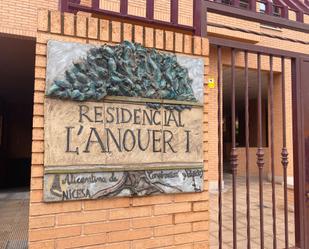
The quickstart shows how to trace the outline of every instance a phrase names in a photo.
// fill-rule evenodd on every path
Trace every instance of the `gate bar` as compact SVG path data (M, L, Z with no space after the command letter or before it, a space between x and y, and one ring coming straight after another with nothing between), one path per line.
M276 236L277 232L276 223L276 201L275 194L276 196L275 189L275 172L274 151L274 104L273 87L274 83L273 62L273 56L271 55L269 56L270 74L269 94L270 96L270 126L271 124L270 131L270 136L271 162L271 169L272 177L271 181L272 187L272 206L273 226L273 249L277 249L277 241Z
M261 54L259 53L257 54L258 74L258 147L256 155L257 157L257 165L259 169L259 191L260 213L260 241L261 249L264 249L264 211L263 190L263 177L264 155L263 145L262 128L262 89L261 68Z
M250 44L238 41L235 41L217 37L209 37L209 43L215 45L223 47L233 48L241 50L247 50L251 52L249 53L259 53L262 55L268 55L272 54L273 56L280 57L280 58L283 56L287 58L298 58L302 56L306 57L308 55L300 53L289 51L278 49L267 47Z
M285 232L285 248L289 248L289 244L288 223L288 208L287 187L287 176L288 156L288 152L286 146L286 114L285 105L286 101L285 94L285 59L282 55L281 60L281 68L282 78L281 76L282 84L281 83L282 91L282 118L283 126L282 130L283 134L282 133L283 141L283 146L281 154L282 158L283 173L284 183L284 212Z
M221 126L222 122L221 113L221 103L222 95L221 91L222 87L222 51L220 46L217 47L218 59L217 63L218 79L218 91L217 95L218 101L218 160L219 158L218 167L218 192L219 190L218 197L218 227L219 225L218 231L219 245L219 249L222 249L222 149L221 145L222 141L221 135L222 133Z
M250 183L249 158L249 83L248 62L248 51L245 51L244 55L245 61L245 127L246 147L246 194L247 214L247 249L251 249L251 239L250 228L251 224L250 219Z
M232 68L232 89L231 108L232 118L231 122L232 136L232 145L230 157L230 161L232 170L232 183L233 203L233 249L237 249L237 208L236 204L237 192L237 178L236 180L237 172L237 159L236 144L235 123L235 60L236 52L234 48L232 48L232 56L231 60Z

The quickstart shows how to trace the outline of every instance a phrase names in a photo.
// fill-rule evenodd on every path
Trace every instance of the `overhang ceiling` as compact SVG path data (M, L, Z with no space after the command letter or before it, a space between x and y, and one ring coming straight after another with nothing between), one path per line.
M29 103L29 101L32 101L33 95L34 73L35 44L35 41L31 40L25 40L21 39L0 37L0 100L6 103Z

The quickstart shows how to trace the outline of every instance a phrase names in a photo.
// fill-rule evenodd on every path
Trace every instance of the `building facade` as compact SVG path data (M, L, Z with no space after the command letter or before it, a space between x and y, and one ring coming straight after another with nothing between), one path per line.
M295 99L293 87L296 77L295 60L296 56L304 57L309 54L309 4L306 0L266 2L262 1L224 1L220 2L184 0L172 1L121 0L81 1L2 1L0 3L0 45L3 80L0 85L0 112L1 116L0 144L1 180L2 188L30 185L29 224L28 248L171 248L213 248L210 243L212 231L210 217L213 208L210 204L211 193L222 193L227 175L242 177L260 178L263 184L272 184L283 191L284 203L295 209L295 237L295 242L290 245L306 248L305 224L297 219L307 212L301 197L301 176L306 174L297 156L300 150L296 136L297 131ZM105 199L47 203L44 198L46 137L46 92L48 59L48 44L50 40L88 45L116 45L126 41L138 43L146 48L201 60L203 64L203 173L203 190L199 193L168 194L142 197L121 197ZM230 246L238 241L233 234ZM281 201L274 195L273 200ZM234 233L237 226L233 222ZM219 237L214 239L220 241L220 227ZM231 208L236 209L231 201Z

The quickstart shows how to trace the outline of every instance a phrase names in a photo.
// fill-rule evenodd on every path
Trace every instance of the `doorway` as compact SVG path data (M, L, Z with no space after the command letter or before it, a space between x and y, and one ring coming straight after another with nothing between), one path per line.
M0 37L0 122L0 248L23 248L27 244L28 222L29 197L30 181L31 159L32 129L33 95L34 87L34 71L35 49L35 41L29 39L10 37Z
M223 69L223 142L223 169L225 173L231 173L232 171L230 163L231 145L232 144L231 137L232 137L231 130L232 130L231 123L231 99L232 85L231 66L224 66ZM246 145L245 126L245 87L244 68L235 68L235 76L236 104L235 102L236 109L235 111L236 115L235 126L236 144L238 151L240 160L243 161L244 153ZM258 102L257 96L258 82L256 69L249 69L248 77L250 82L249 89L249 115L249 138L249 149L252 155L256 153L258 136L257 138L257 115L253 115L256 113ZM262 120L263 146L265 151L268 151L268 95L269 73L265 71L261 71L262 81ZM253 159L251 163L251 175L258 176L258 171L255 162L255 157L250 157ZM244 163L240 163L238 166L238 175L245 175Z

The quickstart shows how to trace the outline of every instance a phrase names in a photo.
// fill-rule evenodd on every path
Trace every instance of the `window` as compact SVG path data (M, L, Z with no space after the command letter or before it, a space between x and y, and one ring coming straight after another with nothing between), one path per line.
M227 5L231 5L231 3L232 5L231 0L222 0L222 3Z
M282 11L281 7L277 6L273 6L273 14L274 16L281 17L282 13Z
M265 13L266 11L266 3L262 2L257 2L257 11L261 13Z
M240 0L239 4L241 8L248 9L249 7L249 1L247 0Z

